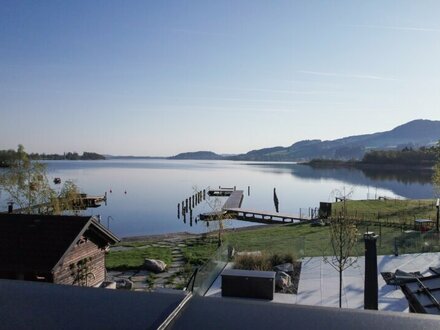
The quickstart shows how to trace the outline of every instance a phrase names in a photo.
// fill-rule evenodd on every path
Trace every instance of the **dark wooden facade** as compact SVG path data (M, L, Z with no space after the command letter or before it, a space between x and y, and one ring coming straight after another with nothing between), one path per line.
M108 246L118 241L116 237L99 223L94 217L44 216L38 215L0 214L0 261L0 278L40 281L62 284L86 286L97 286L105 280L105 254Z

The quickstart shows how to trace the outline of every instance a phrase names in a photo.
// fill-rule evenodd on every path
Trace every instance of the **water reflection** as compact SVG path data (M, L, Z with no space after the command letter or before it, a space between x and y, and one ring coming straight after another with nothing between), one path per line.
M295 177L310 180L320 180L324 179L341 181L353 186L361 186L372 187L380 189L390 190L396 195L408 198L432 198L433 194L432 177L433 171L429 169L386 169L364 168L360 169L354 168L318 168L306 165L289 163L276 164L272 163L268 164L262 163L247 163L246 165L268 173L281 174L289 173Z

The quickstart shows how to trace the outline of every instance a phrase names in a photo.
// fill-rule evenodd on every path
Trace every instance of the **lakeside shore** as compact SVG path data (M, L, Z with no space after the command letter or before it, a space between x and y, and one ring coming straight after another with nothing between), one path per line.
M157 240L170 239L182 239L204 237L211 236L219 234L217 230L214 230L210 232L201 233L179 232L159 234L143 235L127 236L121 238L121 242L149 241L149 240L153 241ZM222 230L225 232L236 232L251 231L255 230L260 229L268 225L253 225L251 226L235 228L226 228ZM277 227L287 225L285 224L272 224L271 227Z

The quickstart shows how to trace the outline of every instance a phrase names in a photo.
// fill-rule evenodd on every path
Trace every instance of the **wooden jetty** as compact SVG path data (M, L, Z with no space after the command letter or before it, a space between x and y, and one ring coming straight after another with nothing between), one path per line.
M220 188L218 189L211 189L208 191L208 195L210 196L221 197L226 197L231 195L234 191L234 189L232 188Z
M88 208L96 208L100 206L102 202L107 202L107 193L103 196L90 196L86 194L79 194L79 196L72 201L72 205L76 209L80 209L84 210ZM16 209L11 209L10 211L1 213L15 213L17 214L30 211L40 213L41 210L52 210L52 203L41 203L43 204L38 204L27 207Z
M218 219L224 216L228 213L225 209L232 208L237 208L241 207L244 195L242 190L232 190L234 189L229 189L209 190L208 193L209 196L224 197L229 196L225 203L222 207L221 211L216 211L200 214L200 220L213 220Z
M243 200L243 191L241 190L234 190L236 191L232 191L222 208L223 210L235 208L240 208Z
M227 208L223 209L229 213L236 214L238 218L240 218L243 220L261 223L271 224L276 223L287 223L285 222L296 223L303 222L313 220L306 216L300 216L296 215L279 213L267 211L263 211L247 209L239 208Z

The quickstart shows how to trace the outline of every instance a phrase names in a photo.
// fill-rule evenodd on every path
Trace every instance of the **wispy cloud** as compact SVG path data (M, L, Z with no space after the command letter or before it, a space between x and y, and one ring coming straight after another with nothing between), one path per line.
M404 31L425 32L429 32L440 33L440 29L436 28L416 27L395 26L377 25L345 25L348 27L354 27L361 28L374 29L389 30Z
M179 33L193 35L212 36L227 36L227 34L214 32L209 32L205 31L188 29L176 28L168 28L169 31Z
M331 72L307 71L309 70L299 70L298 72L300 73L319 76L324 76L337 77L344 78L365 79L373 80L394 81L400 81L402 80L392 77L387 77L375 75L353 74L347 74Z
M249 92L273 93L278 94L283 94L304 95L309 95L324 94L328 94L333 92L328 91L310 90L311 91L297 90L282 89L254 88L230 88L224 87L226 88L220 88L226 90Z

